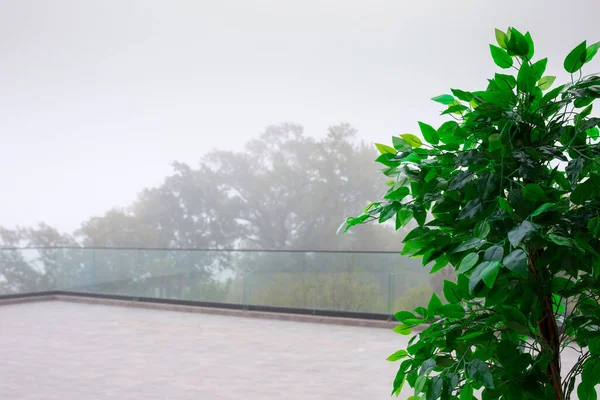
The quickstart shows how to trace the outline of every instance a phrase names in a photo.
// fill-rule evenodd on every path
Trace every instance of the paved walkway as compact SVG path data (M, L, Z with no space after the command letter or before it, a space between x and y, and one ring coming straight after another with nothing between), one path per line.
M246 399L323 400L327 399L364 400L390 399L391 386L398 364L384 361L389 354L406 346L406 338L386 329L317 324L86 304L55 301L0 306L0 399L39 400L93 400L116 399L123 400L190 399L197 400ZM573 352L567 352L563 360L563 367L570 368L574 361ZM406 399L412 393L407 384L399 399Z
M340 326L232 317L61 302L41 302L0 306L0 399L46 400L129 399L142 400L167 399L172 400L269 399L349 399L374 400L390 398L391 385L397 366L384 360L390 353L406 345L405 338L385 329Z

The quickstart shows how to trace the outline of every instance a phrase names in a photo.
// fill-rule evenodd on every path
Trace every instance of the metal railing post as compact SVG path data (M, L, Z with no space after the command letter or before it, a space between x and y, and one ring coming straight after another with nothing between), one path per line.
M96 286L97 282L96 263L96 250L94 247L92 250L92 257L91 276L91 287L93 288Z
M244 310L248 310L248 289L249 281L248 283L249 277L249 271L245 269L243 277L243 283L242 302L243 308Z
M315 264L314 267L313 277L314 279L313 283L314 283L313 289L312 310L313 315L316 314L317 293L317 289L318 285L317 284L318 280L319 266Z
M387 312L389 320L393 319L392 318L393 313L392 309L393 293L393 279L392 281L394 274L389 272L388 277L388 308Z
M142 267L142 258L141 249L137 248L137 263L132 281L133 286L134 285L135 289L135 293L137 296L141 296L142 288L141 290L140 279Z

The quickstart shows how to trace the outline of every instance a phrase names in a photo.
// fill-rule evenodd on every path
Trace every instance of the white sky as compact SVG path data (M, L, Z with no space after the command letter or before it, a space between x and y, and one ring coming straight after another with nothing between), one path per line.
M418 119L438 125L440 108L428 98L448 91L449 87L475 90L484 88L488 77L498 70L493 64L487 45L494 42L494 27L505 29L510 25L533 34L537 57L549 56L548 72L560 76L565 55L582 40L600 41L597 18L600 7L599 1L519 0L489 1L343 0L216 0L212 1L104 0L0 0L0 225L11 227L44 221L65 231L76 229L82 221L113 206L127 206L143 187L158 185L170 171L169 162L176 160L196 165L200 155L214 148L235 149L269 125L287 121L303 124L308 134L321 136L329 125L347 121L359 130L362 139L389 143L391 135L415 131ZM600 71L599 60L585 70L590 73Z

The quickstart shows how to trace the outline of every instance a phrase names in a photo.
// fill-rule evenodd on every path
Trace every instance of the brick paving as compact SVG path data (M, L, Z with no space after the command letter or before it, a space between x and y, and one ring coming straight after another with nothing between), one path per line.
M384 361L390 353L406 346L406 338L386 329L249 318L56 301L0 305L0 399L46 400L119 399L151 400L290 399L363 399L373 400L390 398L391 385L397 365ZM571 351L563 360L563 368L570 368L575 360ZM407 386L399 398L405 399L412 393Z
M397 366L384 360L389 354L406 345L406 338L385 329L343 326L142 309L52 301L0 306L0 399L48 400L113 399L168 399L172 400L267 399L390 399L391 384Z

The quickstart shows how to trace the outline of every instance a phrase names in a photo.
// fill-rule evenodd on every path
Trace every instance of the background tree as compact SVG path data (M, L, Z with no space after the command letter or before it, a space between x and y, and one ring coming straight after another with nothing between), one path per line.
M471 399L478 389L483 399L569 399L576 385L579 399L596 399L596 385L600 384L600 254L600 169L599 118L591 117L593 101L600 97L600 76L583 76L581 68L593 58L600 47L600 42L588 46L584 40L564 60L564 69L573 75L570 83L549 90L555 78L544 75L547 59L533 61L534 45L530 35L511 28L506 32L496 31L498 46L490 45L492 58L500 68L516 70L516 75L496 73L485 90L469 92L455 89L433 99L448 106L443 113L455 118L436 129L419 121L424 142L412 133L393 138L393 147L378 144L381 155L378 160L387 166L386 175L396 177L384 198L358 217L347 219L350 226L378 219L381 223L394 218L399 229L412 218L420 225L405 236L403 254L418 257L436 273L450 262L458 274L457 283L445 280L443 289L448 305L433 294L427 306L395 314L401 324L394 330L409 335L413 326L428 323L424 331L410 340L409 347L390 356L390 361L402 360L392 391L398 394L405 381L414 389L416 398ZM561 370L560 353L571 351L579 357L570 370ZM565 311L564 303L573 303Z
M44 241L40 235L34 240L26 240L25 230L18 231L19 243L34 246L57 246L74 245L97 250L44 250L45 264L57 270L62 266L79 272L51 280L58 287L107 293L170 297L195 296L199 299L228 297L237 301L266 301L261 291L269 291L269 302L293 305L285 296L290 291L302 291L296 283L279 276L300 277L299 272L327 274L330 285L319 289L322 306L359 308L358 293L377 288L387 311L390 265L384 259L390 255L357 255L353 265L348 254L324 255L306 255L304 251L327 250L401 251L404 232L372 227L343 236L334 235L342 217L353 210L368 205L370 195L377 187L378 167L368 168L368 161L376 157L376 149L356 139L356 131L348 124L332 125L320 139L306 135L302 127L293 123L268 127L263 134L247 143L242 151L213 151L203 156L197 166L174 162L172 172L159 186L143 190L130 206L114 209L85 221L72 237L65 235ZM407 289L427 282L427 272L420 269L418 261L408 260L401 263L412 266L394 278L392 302ZM298 250L298 253L278 253L182 252L175 249L220 249L224 248L263 250ZM253 297L242 298L245 275L252 278ZM23 251L14 254L13 270L18 257L25 256ZM44 270L36 267L31 271L34 276ZM439 289L441 284L433 279L431 285ZM229 287L224 283L229 277L233 280ZM73 256L73 266L65 261ZM200 295L200 289L213 294ZM339 297L342 292L347 294L345 300ZM371 311L382 310L379 304ZM331 281L331 273L339 282Z
M237 233L236 238L241 247L259 249L336 250L353 249L376 250L396 250L401 247L400 240L386 239L375 241L369 238L374 232L356 232L351 238L332 237L331 233L337 229L339 219L354 209L367 206L369 189L375 189L373 182L378 170L364 167L374 154L369 145L356 142L356 131L347 124L330 127L325 138L319 141L305 135L301 126L290 124L269 127L259 138L249 141L243 152L215 151L204 157L203 166L212 172L214 181L228 194L226 202L220 201L217 213L234 219L237 223L232 227Z
M60 233L55 229L45 224L40 224L36 227L22 228L11 230L0 227L0 246L12 249L0 251L0 277L5 277L0 282L0 292L8 293L56 290L62 285L83 274L86 267L80 253L63 249L56 247L74 246L75 240L69 235ZM19 247L35 247L38 249L18 250Z

